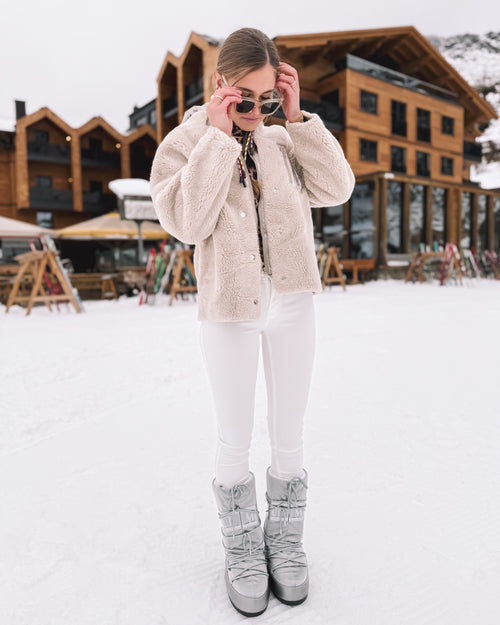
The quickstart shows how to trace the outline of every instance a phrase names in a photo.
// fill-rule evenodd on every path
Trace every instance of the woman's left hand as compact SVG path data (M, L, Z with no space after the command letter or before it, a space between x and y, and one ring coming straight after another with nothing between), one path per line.
M282 62L278 68L278 74L276 82L276 86L280 91L283 98L282 107L284 114L289 122L294 122L301 116L300 101L300 89L297 71L291 66Z

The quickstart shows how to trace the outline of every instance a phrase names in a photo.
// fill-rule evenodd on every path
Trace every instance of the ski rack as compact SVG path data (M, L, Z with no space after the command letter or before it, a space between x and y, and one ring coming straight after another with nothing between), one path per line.
M319 259L321 279L323 287L327 284L340 283L344 291L346 290L346 285L345 280L338 257L338 248L332 247L326 251L326 261L324 257L324 249L320 251L320 259ZM321 274L321 269L323 266L324 262L324 268Z
M15 260L19 262L20 266L8 299L5 313L15 303L27 302L27 317L35 303L42 302L52 311L51 303L66 302L72 304L78 313L82 311L78 301L73 292L73 288L69 280L61 270L57 262L55 252L49 249L40 251L32 251L16 256ZM33 286L29 295L18 295L23 276L31 274L33 278ZM42 284L45 275L46 281L49 275L54 283L60 285L59 293L52 292L47 294Z
M173 300L176 298L178 293L190 292L195 293L197 292L196 278L192 258L194 250L176 250L175 263L173 270L173 277L172 284L170 288L170 296L169 305L172 305ZM182 272L187 279L184 279L185 284L182 284Z

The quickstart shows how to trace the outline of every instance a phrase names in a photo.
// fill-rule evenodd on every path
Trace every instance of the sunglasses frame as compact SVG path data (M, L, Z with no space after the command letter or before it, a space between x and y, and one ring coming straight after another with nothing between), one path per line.
M235 103L235 107L236 111L240 114L247 114L254 110L256 104L259 108L259 113L266 116L272 115L274 113L282 106L283 101L282 97L275 98L271 98L266 100L256 100L250 97L242 96L242 102L247 101L253 103L253 106L247 111L238 111L238 106L242 103ZM269 113L262 113L262 106L271 103L279 105ZM221 75L223 81L225 86L229 87L228 83L223 75Z

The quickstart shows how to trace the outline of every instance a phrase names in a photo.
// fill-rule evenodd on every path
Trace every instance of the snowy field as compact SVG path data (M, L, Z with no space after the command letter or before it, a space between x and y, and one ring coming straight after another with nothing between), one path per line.
M37 306L28 318L22 308L0 309L0 624L5 625L225 625L249 621L229 605L223 580L223 551L211 487L216 431L211 395L200 352L195 302L191 299L169 306L165 295L155 305L139 307L136 298L85 303L84 315L62 305L60 313ZM305 429L305 461L310 483L304 542L310 563L310 594L303 606L287 607L271 596L268 610L251 623L311 625L497 625L500 621L500 282L483 280L463 287L383 281L349 287L345 294L336 286L315 297L317 320L317 353ZM265 472L270 456L266 425L265 381L260 364L251 465L256 477L262 520L265 513Z

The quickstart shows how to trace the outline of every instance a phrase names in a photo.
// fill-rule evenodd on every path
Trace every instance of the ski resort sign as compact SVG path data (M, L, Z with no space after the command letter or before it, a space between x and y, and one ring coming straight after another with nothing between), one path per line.
M121 219L140 221L147 220L154 221L158 221L149 190L149 181L141 179L117 179L108 183L109 188L118 197L118 207Z

